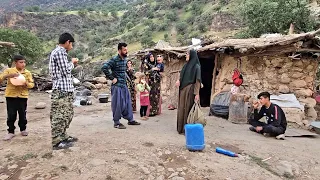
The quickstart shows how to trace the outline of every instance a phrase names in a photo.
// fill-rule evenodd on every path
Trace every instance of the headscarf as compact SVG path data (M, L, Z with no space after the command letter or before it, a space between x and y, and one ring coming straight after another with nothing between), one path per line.
M157 62L153 54L151 53L150 52L147 56L147 60L150 67L151 65L151 68L156 66ZM152 55L154 58L154 62L152 62L150 58Z
M190 57L188 62L184 65L180 73L180 86L179 88L180 90L190 84L195 84L197 80L201 83L201 67L200 62L198 58L197 52L194 50L190 50L189 53Z

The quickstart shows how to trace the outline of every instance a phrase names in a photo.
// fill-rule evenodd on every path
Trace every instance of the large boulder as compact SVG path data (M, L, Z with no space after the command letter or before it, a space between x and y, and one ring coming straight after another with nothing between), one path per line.
M314 108L316 105L316 100L314 98L308 97L310 98L301 98L297 99L302 103L306 105L305 106L309 108L309 107Z
M91 90L94 89L96 89L96 86L93 84L89 82L84 82L82 85L87 88Z
M98 83L103 84L107 83L107 79L104 77L94 77L96 78L92 79Z
M292 87L297 88L302 88L307 86L307 83L303 80L296 80L292 82L291 85Z
M289 122L297 123L298 124L302 124L302 120L305 118L305 114L301 109L297 108L283 108L285 107L282 108L286 116L286 120Z
M293 93L297 96L296 97L300 98L301 97L308 98L306 97L311 97L313 93L313 91L309 89L300 89L298 90L297 90Z

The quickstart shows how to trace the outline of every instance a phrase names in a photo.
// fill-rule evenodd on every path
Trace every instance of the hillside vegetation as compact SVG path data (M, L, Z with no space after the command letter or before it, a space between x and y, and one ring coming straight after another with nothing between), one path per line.
M264 9L270 9L266 12L272 12L273 8L278 9L285 0L268 0L264 1L244 0L134 0L119 1L115 0L81 0L77 1L65 0L48 1L44 0L5 0L1 3L0 7L4 13L0 22L2 26L14 29L23 29L28 30L34 33L40 38L43 43L45 57L54 48L59 34L66 32L70 32L75 35L77 41L74 51L71 52L71 56L76 56L81 59L103 60L108 58L116 53L114 46L120 41L124 41L128 43L131 52L144 48L151 47L155 45L157 41L161 39L169 42L174 46L189 45L192 37L199 38L213 37L214 39L234 37L243 37L258 36L263 33L274 33L278 31L284 34L293 20L285 17L289 14L293 14L290 18L300 18L295 11L306 13L301 17L306 21L294 21L299 23L308 28L297 29L303 31L314 29L316 23L315 19L306 25L302 24L308 21L310 13L306 6L308 1L302 1L297 5L293 5L298 1L292 0L291 7L288 5L286 11L282 16L275 14L266 25L262 28L254 29L250 27L259 27L264 24L267 13L263 16ZM252 14L257 7L257 13L252 16L245 16L243 8ZM258 17L260 13L262 18L252 21L252 18ZM279 27L276 23L281 24L281 29L274 28L274 26ZM18 12L8 13L10 9ZM266 6L260 6L256 2ZM278 23L276 19L281 17ZM291 8L292 12L287 10Z

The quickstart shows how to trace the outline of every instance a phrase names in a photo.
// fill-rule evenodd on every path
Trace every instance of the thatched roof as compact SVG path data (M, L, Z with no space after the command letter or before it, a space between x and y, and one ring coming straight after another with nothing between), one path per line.
M320 33L320 28L319 30L311 32L300 34L284 35L273 37L258 38L244 39L228 39L221 42L216 42L205 46L197 50L201 54L208 52L225 53L240 56L245 56L256 55L254 56L263 55L273 55L291 53L320 53L320 39L315 35ZM163 53L169 55L173 55L179 57L183 57L188 49L192 47L186 46L184 47L156 48L147 49L137 52L136 55L142 55L148 52L152 52Z
M251 54L249 53L258 54L278 54L292 52L307 52L316 53L320 52L320 40L315 35L320 32L320 28L319 30L311 32L300 34L284 35L273 37L260 38L242 39L228 39L224 41L211 44L206 46L199 49L198 52L211 51L220 51L225 52L223 51L227 49L231 50L236 53L245 54Z
M0 47L6 46L9 47L13 47L16 45L14 43L10 42L6 42L0 41Z

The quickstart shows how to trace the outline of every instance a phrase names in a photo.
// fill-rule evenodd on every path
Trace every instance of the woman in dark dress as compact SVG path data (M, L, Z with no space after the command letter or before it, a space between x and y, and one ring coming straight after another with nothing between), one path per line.
M136 112L136 95L135 86L135 82L134 82L136 78L135 76L135 72L132 65L132 61L130 60L128 60L127 63L126 77L127 81L127 85L131 96L132 106L132 111L135 112Z
M199 94L201 82L201 69L200 62L198 58L197 53L195 50L191 50L187 52L186 59L187 62L183 67L180 73L180 77L176 84L179 88L178 108L177 121L177 130L179 134L184 134L184 127L186 123L187 125L187 119L190 111L195 101L199 103Z
M160 88L161 82L161 78L160 71L162 71L158 68L157 67L157 63L153 55L154 54L149 53L147 57L147 62L145 65L145 66L147 69L146 74L148 77L148 83L150 87L151 88L149 97L150 99L150 108L149 115L150 117L158 115L161 113L161 108L160 110L161 104L161 86Z

